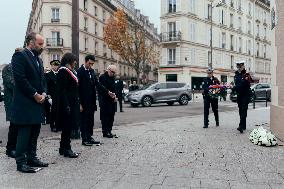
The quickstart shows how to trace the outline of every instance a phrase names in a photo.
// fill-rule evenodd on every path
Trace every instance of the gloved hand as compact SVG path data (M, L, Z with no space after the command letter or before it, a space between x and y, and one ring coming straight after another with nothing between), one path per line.
M52 100L53 99L49 98L48 101L51 106L52 104Z

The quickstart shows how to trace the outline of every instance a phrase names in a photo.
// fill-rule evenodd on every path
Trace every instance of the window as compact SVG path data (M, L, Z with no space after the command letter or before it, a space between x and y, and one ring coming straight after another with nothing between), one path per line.
M260 35L260 28L258 24L257 26L257 37L261 36Z
M166 74L166 81L169 82L177 82L177 74Z
M176 49L168 49L168 64L176 64Z
M88 31L88 18L86 17L84 17L84 31Z
M189 37L190 41L195 42L196 40L196 23L190 22L190 31L189 29L190 33L190 36Z
M52 8L52 17L51 22L59 22L59 8Z
M264 28L264 38L266 41L267 35L267 28Z
M233 28L234 18L233 19L233 14L230 14L230 27Z
M242 53L242 39L243 38L239 37L239 53Z
M106 47L105 43L103 46L103 56L107 56Z
M167 88L170 89L176 88L180 88L180 85L177 83L167 83ZM167 77L166 80L167 82L170 78L170 80L175 79L173 80L177 79L175 78L177 74L167 74L166 77Z
M94 27L95 33L96 36L97 34L97 28L98 24L96 22L95 25L95 29Z
M224 10L222 10L221 13L221 24L224 25L225 25L224 12Z
M51 57L52 60L60 60L60 54L52 54Z
M175 40L177 36L176 35L176 23L174 22L169 22L168 25L169 37L169 41L171 41Z
M94 15L97 16L97 12L98 10L97 6L94 6Z
M266 50L267 52L267 47L268 46L264 45L264 57L265 59L267 55Z
M87 5L87 0L84 0L84 8L85 12L87 9L88 3Z
M230 37L231 41L231 45L230 50L233 51L234 51L234 35L231 35Z
M257 43L257 49L256 56L259 57L259 53L260 47L259 43Z
M235 56L231 55L231 69L234 69L234 57Z
M251 21L248 21L248 34L251 34Z
M84 42L85 49L83 50L87 51L88 49L88 39L89 38L85 37Z
M106 19L106 13L103 9L103 12L102 19L104 23Z
M95 54L98 54L98 43L99 42L95 41Z
M208 66L212 64L211 60L212 58L211 59L212 55L211 51L208 51Z
M222 32L222 48L225 49L226 47L226 33L224 32Z
M248 11L249 16L253 15L251 14L252 12L252 7L250 2L248 6L248 8L249 6Z
M210 20L212 16L212 9L211 4L208 4L208 8L207 13L208 11L208 17L206 17Z
M251 40L248 40L248 54L251 55Z
M238 20L239 20L239 30L242 31L242 21L240 16Z
M188 10L192 13L195 13L196 0L190 0L189 4L190 2L190 10Z
M166 89L167 85L166 87L166 83L160 83L156 85L155 88L158 89Z
M48 46L50 44L52 46L60 46L61 42L60 44L60 32L54 31L52 33L52 37L51 41L48 42Z
M177 12L176 11L176 0L171 0L167 1L169 2L169 13Z

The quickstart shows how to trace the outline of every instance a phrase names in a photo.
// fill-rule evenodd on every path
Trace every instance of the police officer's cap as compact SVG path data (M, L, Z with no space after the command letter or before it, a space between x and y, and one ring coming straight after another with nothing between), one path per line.
M59 66L60 65L60 61L58 60L53 60L50 62L50 66L51 65Z
M207 73L213 73L214 69L212 68L208 68L207 71Z
M238 61L237 60L236 65L244 65L245 63L245 61Z

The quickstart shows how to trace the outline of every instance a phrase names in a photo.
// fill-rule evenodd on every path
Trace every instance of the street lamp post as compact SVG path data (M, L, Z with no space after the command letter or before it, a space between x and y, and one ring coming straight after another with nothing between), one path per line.
M211 68L213 68L213 57L212 59L213 55L213 8L222 6L222 2L219 2L217 5L213 6L213 1L211 1L210 16L210 62L208 66Z

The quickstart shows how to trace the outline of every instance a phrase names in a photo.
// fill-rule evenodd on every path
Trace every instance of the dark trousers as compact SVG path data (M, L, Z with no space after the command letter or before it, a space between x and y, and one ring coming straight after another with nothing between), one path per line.
M212 111L213 111L216 123L217 124L219 124L219 120L218 107L218 99L212 99L208 97L205 97L204 100L204 126L208 126L209 122L209 109L211 104Z
M94 121L94 113L96 112L92 111L90 112L82 112L81 115L81 122L80 126L82 141L89 141L92 137L93 133Z
M10 152L11 151L16 150L17 138L18 133L18 129L16 125L10 122L10 124L8 134L8 139L7 143L6 150Z
M119 103L120 108L120 112L124 111L123 110L122 102L122 98L118 98L118 101L117 106Z
M71 116L71 114L62 113L62 118L60 122L62 124L60 124L62 128L61 138L60 145L60 149L65 150L70 150L71 148L71 134L73 129L74 131L74 117Z
M114 115L116 114L112 113L108 113L102 112L101 111L100 116L102 127L102 132L105 133L111 133L113 125L114 119Z
M57 114L56 106L54 103L51 107L50 118L50 127L51 129L56 128L57 130L61 130L61 128L60 127L56 125L56 112Z
M237 100L239 111L239 115L240 119L239 128L244 129L242 130L246 129L246 124L247 112L248 108L249 100L246 96L239 96L238 95Z
M27 160L31 160L35 158L36 158L37 142L38 137L40 132L41 126L41 124L37 124L33 125L16 125L16 126L18 130L17 142L16 149L16 161L17 165L24 164L28 163L27 162Z

